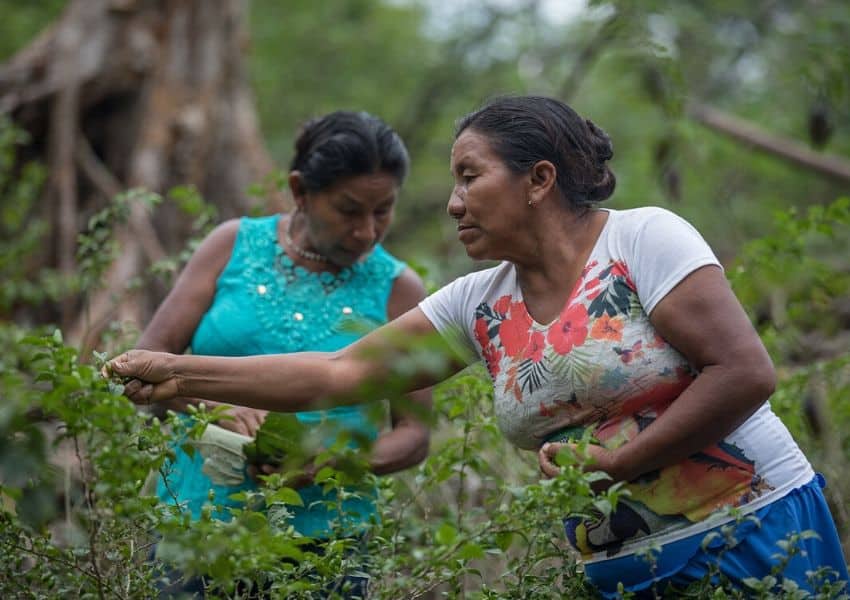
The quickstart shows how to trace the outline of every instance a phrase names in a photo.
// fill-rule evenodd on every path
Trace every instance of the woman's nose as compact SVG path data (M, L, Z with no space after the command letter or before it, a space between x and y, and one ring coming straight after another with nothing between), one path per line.
M449 216L455 219L461 219L465 213L465 204L457 187L455 187L450 196L447 206L447 212Z
M358 222L354 232L355 239L372 244L377 239L377 223L373 216L368 216Z

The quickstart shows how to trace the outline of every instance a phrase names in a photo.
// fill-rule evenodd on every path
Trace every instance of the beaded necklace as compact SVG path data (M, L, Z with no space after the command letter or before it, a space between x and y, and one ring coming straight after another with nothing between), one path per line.
M284 240L287 247L291 249L294 253L303 258L314 262L325 263L329 262L327 257L321 254L303 248L296 244L292 238L291 231L294 220L295 214L290 217L284 236Z

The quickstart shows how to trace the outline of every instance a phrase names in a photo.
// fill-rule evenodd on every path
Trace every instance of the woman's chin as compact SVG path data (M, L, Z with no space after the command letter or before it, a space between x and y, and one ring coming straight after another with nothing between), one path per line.
M479 245L473 243L471 244L465 245L465 250L468 256L469 257L474 260L489 260L493 258L488 255L485 248Z

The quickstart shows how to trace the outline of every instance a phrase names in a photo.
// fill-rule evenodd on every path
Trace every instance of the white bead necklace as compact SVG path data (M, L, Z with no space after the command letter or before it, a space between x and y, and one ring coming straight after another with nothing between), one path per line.
M292 238L291 231L294 220L294 213L290 218L284 236L285 245L297 255L303 258L314 262L325 263L329 262L328 258L321 254L307 250L296 244Z

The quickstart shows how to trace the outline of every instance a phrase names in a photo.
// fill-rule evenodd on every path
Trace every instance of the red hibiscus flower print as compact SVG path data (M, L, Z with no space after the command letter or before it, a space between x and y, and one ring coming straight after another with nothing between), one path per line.
M622 333L624 326L623 320L620 316L612 317L606 313L594 321L590 334L593 339L603 339L615 341L620 341L622 338Z
M588 333L588 313L586 307L581 304L575 304L566 308L561 314L559 318L548 330L547 339L557 353L563 355L569 353L574 346L580 346L586 340Z
M501 323L499 329L499 336L506 355L514 358L522 355L529 343L530 339L532 321L526 310L521 302L515 302L510 304L510 316Z
M627 265L622 261L616 261L612 266L609 275L615 277L622 277L625 281L628 288L632 290L636 290L636 287L631 279Z
M598 265L598 260L594 260L587 264L586 264L582 271L581 275L581 279L585 279L584 278L592 269Z
M500 372L500 363L502 356L501 352L492 344L487 344L483 349L483 356L488 369L488 371L492 379L495 380Z
M512 297L509 295L504 295L497 300L493 305L493 312L499 315L503 316L507 314L509 310L511 305L511 301Z
M489 326L485 318L482 317L475 320L474 331L476 339L482 348L484 348L488 345L490 341L488 333Z
M525 358L530 360L535 363L540 362L543 358L543 354L545 347L545 339L543 333L535 330L531 335L529 343L525 351Z

